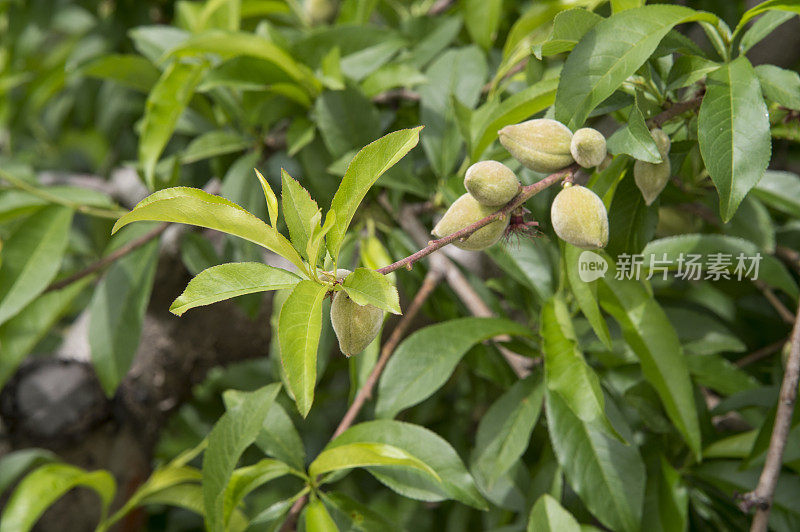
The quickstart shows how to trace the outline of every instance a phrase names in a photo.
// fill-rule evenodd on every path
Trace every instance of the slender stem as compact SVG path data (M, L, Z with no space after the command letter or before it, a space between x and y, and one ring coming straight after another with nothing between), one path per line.
M85 277L93 274L109 265L115 261L143 246L163 233L169 225L168 223L163 223L141 236L127 243L108 255L85 268L65 278L55 282L48 286L45 292L55 291L63 288Z
M792 325L795 321L795 317L792 313L781 301L769 287L763 281L755 281L755 285L759 289L770 304L775 310L784 322Z
M782 463L783 456L790 430L794 407L797 397L800 378L800 306L797 311L790 342L790 350L781 386L775 421L765 462L758 484L755 490L746 494L742 498L741 506L746 512L755 505L757 509L751 527L751 532L767 532L769 515Z
M735 362L735 365L740 368L752 364L765 358L780 350L787 341L783 339L763 347L745 356Z
M0 178L8 182L14 187L25 191L46 201L71 208L81 213L98 217L114 219L118 218L128 212L122 209L108 209L80 204L63 198L51 193L45 189L37 187L0 169Z
M416 262L437 250L460 239L464 239L481 228L497 220L504 219L515 209L523 204L532 196L563 179L572 176L578 169L578 165L574 164L566 168L550 175L533 184L523 187L518 195L500 210L445 237L436 240L430 241L428 245L415 253L377 271L384 275L404 267L409 268Z
M651 128L661 127L665 123L674 118L688 111L693 110L699 107L702 101L702 96L697 96L697 97L681 102L676 103L647 121L648 126Z

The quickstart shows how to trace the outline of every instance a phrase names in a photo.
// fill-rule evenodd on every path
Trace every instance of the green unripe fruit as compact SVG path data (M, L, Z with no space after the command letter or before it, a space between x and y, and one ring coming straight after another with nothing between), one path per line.
M665 157L662 163L653 163L637 160L634 164L634 180L642 195L645 201L646 205L650 206L665 188L671 174L671 165L669 159Z
M360 353L373 341L380 331L383 320L383 310L372 305L359 305L352 300L344 290L335 293L331 307L330 313L332 325L338 339L340 349L347 357Z
M438 238L442 238L462 229L496 212L496 208L480 204L470 193L463 195L453 203L439 222L433 229L432 234ZM463 241L457 240L453 244L462 249L475 251L484 249L494 244L502 237L509 222L509 216L502 219L494 221L474 232Z
M476 163L467 169L464 181L467 190L480 204L488 206L501 206L507 203L519 193L520 184L514 172L502 163L495 161L489 160Z
M558 193L551 206L551 222L555 231L559 238L575 246L586 249L595 249L604 247L608 244L609 228L607 212L602 200L592 191L582 186L576 185L567 185Z
M657 146L662 159L662 163L651 163L644 161L637 160L634 164L634 179L645 200L646 205L650 206L665 188L671 174L671 165L668 156L671 145L670 137L660 129L652 129L651 134Z
M573 135L571 131L563 124L557 121L549 119L533 119L514 125L506 126L498 132L499 140L512 156L525 166L537 172L546 173L554 172L568 166L574 162L570 147Z
M600 165L604 160L607 154L606 144L606 140L602 133L592 128L583 128L576 131L572 137L570 150L573 158L579 165L585 168L590 168Z

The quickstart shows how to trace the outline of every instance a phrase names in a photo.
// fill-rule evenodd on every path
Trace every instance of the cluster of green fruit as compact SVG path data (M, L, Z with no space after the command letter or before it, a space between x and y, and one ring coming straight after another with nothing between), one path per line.
M602 164L607 156L606 139L598 130L583 127L573 134L563 123L549 119L533 119L501 129L498 133L501 144L525 167L541 173L556 172L576 162L582 167L589 168ZM483 161L474 164L467 170L464 183L468 192L455 201L432 231L439 238L447 236L497 211L515 197L520 189L520 183L512 170L498 161ZM551 220L555 233L564 241L585 249L603 248L608 242L608 219L606 209L601 199L592 191L582 186L566 183L551 205ZM453 243L460 248L470 250L481 250L493 245L502 237L509 223L509 217L503 217L483 227L465 239Z

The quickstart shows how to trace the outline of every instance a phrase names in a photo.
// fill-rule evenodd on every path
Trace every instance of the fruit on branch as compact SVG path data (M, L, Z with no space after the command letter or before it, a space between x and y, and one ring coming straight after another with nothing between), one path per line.
M575 132L572 138L570 148L571 154L575 161L581 166L585 168L590 168L600 165L604 160L607 154L606 144L606 140L602 133L592 128L581 128Z
M570 148L573 134L564 124L552 119L533 119L514 125L506 126L498 132L499 140L512 156L529 169L543 173L552 173L574 163Z
M480 204L471 194L467 193L460 197L453 203L439 222L433 229L432 234L438 238L446 237L496 212L496 208ZM502 219L496 220L481 228L462 240L458 240L452 243L462 249L475 251L484 249L494 244L502 237L509 222L509 218L507 216Z
M329 23L332 20L337 8L335 0L306 0L304 4L304 10L309 22L313 25Z
M646 205L651 205L659 195L665 187L671 174L671 165L668 156L671 145L670 137L660 129L652 129L651 134L657 146L662 159L662 163L651 163L639 160L635 161L634 166L634 179L645 200Z
M482 205L495 207L504 205L517 195L521 186L514 172L505 165L497 161L488 160L476 163L468 168L465 175L464 184L468 192Z
M383 310L372 305L360 305L354 302L345 291L335 292L330 312L331 322L339 343L340 349L347 357L360 353L373 341L380 331L384 315Z
M582 186L567 183L564 187L556 196L551 206L551 222L554 229L559 238L575 246L586 249L595 249L604 247L608 244L609 228L607 212L602 200L592 191Z

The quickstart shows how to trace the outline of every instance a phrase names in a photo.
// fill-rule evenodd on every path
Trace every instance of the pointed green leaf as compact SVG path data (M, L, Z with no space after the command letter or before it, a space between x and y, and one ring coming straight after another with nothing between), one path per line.
M539 417L542 406L544 391L541 374L535 374L518 381L491 406L481 419L478 427L472 461L472 471L479 477L483 477L489 487L493 484L514 465L528 447L532 431Z
M446 499L454 499L479 509L487 509L486 502L477 489L474 481L467 471L456 452L449 443L433 432L421 426L392 420L378 420L355 425L329 443L326 450L352 443L380 443L399 448L415 457L435 471L441 481L437 480L429 474L415 469L408 468L400 469L381 467L369 468L370 473L387 486L406 497L427 501L440 501Z
M644 116L636 103L631 108L627 124L618 130L608 139L607 146L608 152L613 155L624 154L630 155L636 159L653 163L658 163L662 162L658 148L646 125Z
M730 220L743 199L762 177L770 160L771 144L769 117L756 73L747 58L743 56L709 74L707 78L707 90L701 105L698 118L698 140L701 153L707 169L718 192L720 200L720 213L724 222Z
M213 532L220 532L224 530L225 513L224 509L227 489L236 464L244 451L254 442L272 403L280 390L280 383L265 386L255 391L244 394L245 398L240 404L226 412L215 424L208 437L208 446L204 453L202 472L202 490L207 529Z
M621 438L607 418L605 412L605 402L598 377L585 360L578 347L577 340L567 306L561 297L553 297L542 307L541 318L542 349L545 361L545 381L549 391L558 395L579 419L585 423L595 423L616 437Z
M304 512L305 524L305 530L308 532L338 532L339 530L334 521L325 507L324 503L318 499L313 499L307 506Z
M399 411L424 401L445 383L461 359L470 348L477 343L504 334L530 336L531 332L529 328L508 320L492 318L462 318L429 326L416 332L403 341L389 361L379 383L376 416L386 418L394 417Z
M3 244L0 271L0 324L15 316L28 304L44 291L58 272L68 241L68 236L74 211L60 206L51 206L42 209L25 220Z
M527 528L528 532L580 532L581 528L576 519L566 510L560 505L558 501L548 494L544 494L537 501L533 507L530 514Z
M6 504L0 519L0 532L28 532L48 507L74 487L84 487L92 489L100 496L102 515L106 513L116 491L116 482L109 472L102 470L88 472L77 467L61 463L55 463L41 466L25 477L16 488Z
M285 463L271 459L263 459L255 464L234 470L225 491L224 510L224 522L227 526L234 512L248 494L272 480L289 474L290 469Z
M303 187L284 170L281 170L282 188L281 195L284 219L288 228L292 243L307 257L307 247L314 231L313 219L319 208L317 204Z
M567 58L561 73L555 103L555 118L574 130L582 126L591 111L612 94L624 81L638 70L656 49L659 43L675 25L694 20L716 21L716 17L707 13L698 12L682 6L668 5L652 5L623 11L597 23L584 35Z
M180 316L188 310L196 307L210 304L237 296L258 292L290 288L297 284L302 279L289 271L259 263L228 263L215 266L203 270L190 281L182 294L172 304L169 311L176 315Z
M387 277L374 270L363 268L357 268L354 272L346 277L343 283L343 288L355 303L362 305L369 304L395 314L401 314L397 289L392 284Z
M358 442L341 445L325 450L309 465L309 476L314 477L329 472L358 467L381 466L399 466L417 469L431 476L437 481L441 480L434 470L429 466L404 450L387 444Z
M763 94L770 100L775 102L784 107L795 110L800 110L800 74L794 71L780 68L774 65L760 65L755 67L755 71L759 80Z
M547 389L545 401L547 420L552 444L567 481L593 515L608 528L619 531L638 532L642 514L643 493L645 484L645 467L635 445L627 445L612 437L594 423L586 423L576 416L559 395Z
M324 224L320 227L319 222L321 215L321 211L318 212L313 219L312 227L313 229L312 237L307 244L306 250L309 262L312 268L318 264L321 246L323 240L333 227L336 221L336 212L333 210L329 210L326 216Z
M599 22L604 18L584 8L573 8L558 13L553 20L553 29L547 40L533 46L533 52L536 57L541 60L543 56L548 56L571 51L584 35Z
M294 398L300 413L305 417L308 413L313 402L316 380L317 350L321 331L322 303L328 288L313 281L299 281L285 302L280 312L278 331L281 359L290 391Z
M254 169L263 190L267 206L267 208L271 226L277 229L278 217L278 200L267 180L258 169Z
M768 0L753 7L744 13L737 26L734 32L734 35L740 32L748 21L762 13L773 10L784 11L800 14L800 0Z
M584 251L565 242L563 248L564 254L564 263L570 288L581 310L597 336L607 348L611 350L611 340L607 324L599 308L597 293L597 280L587 282L581 279L579 269L581 265L579 258Z
M336 261L345 234L354 215L356 210L368 191L381 175L389 169L411 150L419 141L420 127L410 129L400 130L389 134L368 145L358 152L350 163L339 187L331 203L331 209L337 211L337 223L330 232L326 240L326 244L331 256Z
M701 437L693 389L684 353L677 335L661 307L637 280L615 280L616 273L612 266L599 285L601 306L620 324L627 343L638 357L645 377L656 390L667 413L699 461L701 452Z
M305 271L305 265L297 252L288 240L276 230L238 205L224 198L209 194L201 190L187 187L176 187L158 191L144 199L130 212L120 218L113 227L112 234L131 222L147 220L190 224L225 232L253 242L282 256Z
M205 65L198 63L183 63L176 61L168 66L150 92L147 99L140 137L138 153L147 185L152 190L154 186L156 164L165 146L172 135L178 120L191 98L206 69Z

